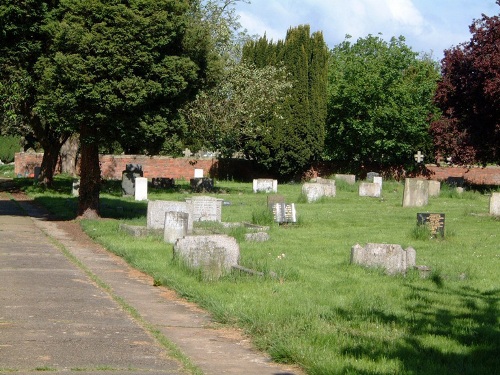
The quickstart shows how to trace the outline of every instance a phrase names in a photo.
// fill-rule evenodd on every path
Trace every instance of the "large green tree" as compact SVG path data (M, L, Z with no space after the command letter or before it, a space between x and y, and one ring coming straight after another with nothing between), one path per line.
M472 35L471 40L446 51L442 63L442 77L439 83L435 98L437 104L443 112L443 116L431 124L431 129L437 153L444 157L451 157L452 161L457 164L490 163L500 163L500 29L500 15L490 17L483 15L481 19L475 21L470 28Z
M279 109L279 115L262 125L268 128L267 132L261 137L246 144L245 153L283 179L293 178L309 167L312 163L320 158L323 149L325 136L326 96L328 64L328 51L321 32L310 33L310 28L307 24L294 28L290 28L284 41L270 42L265 36L255 41L247 43L243 50L243 61L255 64L259 67L269 65L284 66L290 77L293 87L283 106Z
M45 54L50 44L50 39L42 29L50 12L57 8L59 4L58 0L46 1L28 0L24 1L12 0L3 0L0 4L0 100L2 104L0 108L0 129L3 134L14 134L33 137L40 143L44 150L44 157L42 161L40 181L48 185L52 183L53 174L56 167L60 148L72 132L54 121L56 117L49 119L44 118L35 110L37 91L37 84L35 72L35 66L39 58Z
M141 143L144 137L152 143L155 139L168 137L172 127L180 120L178 109L194 96L204 82L210 44L205 30L193 19L192 4L187 0L63 0L46 28L52 42L47 57L38 60L36 72L39 78L37 110L45 118L58 117L63 112L67 125L79 133L81 146L81 184L78 211L78 216L95 217L99 215L100 172L98 152L100 144L128 140Z
M377 168L400 167L412 169L415 164L412 157L418 149L428 156L432 149L431 140L428 132L430 116L434 116L436 112L432 100L439 77L437 64L425 56L421 57L407 46L403 37L393 38L388 42L376 36L370 35L351 44L349 37L331 50L328 89L328 104L326 158L343 164L346 170L357 171L364 168Z

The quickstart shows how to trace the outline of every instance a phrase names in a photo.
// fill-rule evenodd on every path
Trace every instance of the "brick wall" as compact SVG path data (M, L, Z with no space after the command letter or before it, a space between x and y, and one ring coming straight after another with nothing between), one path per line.
M188 180L193 177L195 169L203 169L205 176L216 177L223 179L233 179L243 181L250 181L254 178L272 178L250 161L233 159L220 161L213 159L174 158L159 156L150 157L139 155L100 155L102 176L107 179L121 179L122 172L127 164L139 164L143 165L144 178L164 177ZM462 167L442 167L434 165L426 165L430 173L430 179L444 181L449 177L463 177L467 183L479 185L495 185L500 186L500 167L474 167L470 168ZM39 153L15 153L15 174L23 176L33 176L34 167L41 165L43 154ZM328 176L336 170L318 169L317 174L323 176Z

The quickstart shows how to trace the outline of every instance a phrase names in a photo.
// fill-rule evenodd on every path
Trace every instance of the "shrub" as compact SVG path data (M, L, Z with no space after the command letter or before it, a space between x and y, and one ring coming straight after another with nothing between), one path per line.
M14 161L15 153L19 151L20 147L20 138L15 136L0 136L0 160L5 163L10 163Z

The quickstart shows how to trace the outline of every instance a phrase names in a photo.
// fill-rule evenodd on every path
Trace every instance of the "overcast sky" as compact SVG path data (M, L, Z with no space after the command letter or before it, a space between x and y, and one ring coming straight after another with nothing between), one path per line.
M311 32L322 31L326 42L330 49L344 40L346 34L352 35L354 41L359 38L365 38L368 34L377 35L382 32L382 38L389 41L392 36L404 35L407 45L417 52L432 53L433 59L440 60L443 56L443 51L471 39L469 27L473 20L481 18L482 12L488 16L499 15L500 9L495 0L250 0L251 4L239 3L236 8L242 25L250 34L267 35L268 39L284 39L288 28L304 24L310 24Z

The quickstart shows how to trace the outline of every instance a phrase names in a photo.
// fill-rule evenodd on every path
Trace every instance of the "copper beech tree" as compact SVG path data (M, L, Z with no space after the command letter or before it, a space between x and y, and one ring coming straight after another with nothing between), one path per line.
M436 152L443 157L451 158L452 162L458 164L483 164L500 162L500 15L490 17L483 15L481 19L475 21L470 27L472 38L467 42L446 51L442 63L442 77L439 82L435 97L435 102L443 112L443 116L431 124L431 133L433 137ZM500 7L500 0L496 2Z

